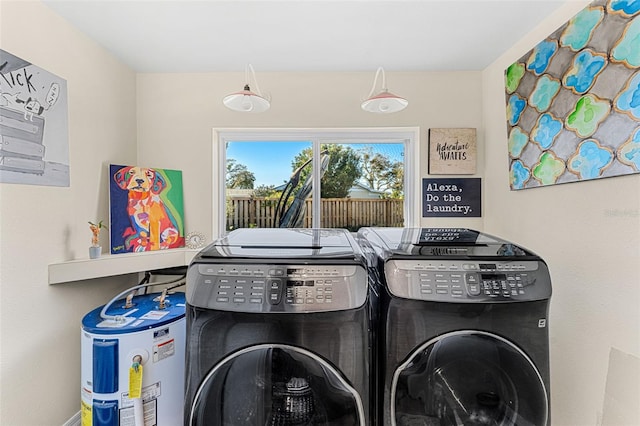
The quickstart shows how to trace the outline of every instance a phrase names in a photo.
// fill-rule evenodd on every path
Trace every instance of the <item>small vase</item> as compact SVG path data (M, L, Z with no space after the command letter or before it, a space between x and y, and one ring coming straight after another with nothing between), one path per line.
M90 259L96 259L100 257L101 253L101 248L100 246L96 247L94 246L90 246L89 249L89 255Z

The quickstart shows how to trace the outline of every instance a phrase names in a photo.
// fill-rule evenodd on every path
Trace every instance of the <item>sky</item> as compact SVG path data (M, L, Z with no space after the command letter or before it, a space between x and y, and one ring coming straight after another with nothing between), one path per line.
M230 142L227 147L226 157L246 166L249 171L253 173L256 178L254 188L263 185L271 185L278 186L288 181L292 172L292 161L301 151L312 146L312 142ZM388 156L393 161L402 161L402 153L403 147L401 143L391 143L389 144L347 144L357 150L366 146L371 146Z
M311 147L311 142L279 142L267 143L245 142L230 142L227 148L227 159L234 159L239 163L247 166L247 169L253 173L256 179L254 186L269 185L278 186L288 181L292 172L292 162L296 155L306 148Z

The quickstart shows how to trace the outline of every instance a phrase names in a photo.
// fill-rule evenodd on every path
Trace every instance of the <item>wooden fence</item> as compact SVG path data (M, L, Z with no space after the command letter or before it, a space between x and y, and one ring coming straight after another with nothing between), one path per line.
M403 226L403 209L404 199L367 199L333 198L321 200L321 227L332 228L345 228L354 231L363 226ZM227 220L226 224L227 230L252 227L263 228L269 228L274 227L274 216L278 200L259 198L233 198L227 200ZM311 215L312 207L312 200L306 200L306 214L302 227L311 227L312 219Z

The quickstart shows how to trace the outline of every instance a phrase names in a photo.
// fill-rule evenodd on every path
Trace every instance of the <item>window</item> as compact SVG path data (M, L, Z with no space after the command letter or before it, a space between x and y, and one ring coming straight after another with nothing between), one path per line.
M217 182L214 187L218 194L213 196L217 203L217 227L221 235L235 228L250 227L340 227L354 231L363 226L411 226L417 216L415 174L416 142L419 132L414 128L403 128L377 129L296 129L218 130L214 131L214 164L218 165Z

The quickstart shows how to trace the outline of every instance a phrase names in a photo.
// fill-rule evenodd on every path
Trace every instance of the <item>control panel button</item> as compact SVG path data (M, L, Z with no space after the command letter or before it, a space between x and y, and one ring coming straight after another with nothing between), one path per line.
M465 273L465 280L467 287L468 294L472 296L477 296L481 294L481 288L480 284L478 280L478 276L474 273Z
M269 293L269 300L270 304L274 305L278 305L280 303L282 295L283 285L282 280L273 279L268 281Z
M480 284L478 281L478 277L476 274L472 273L468 273L464 275L464 279L467 284L467 292L468 290L470 296L479 296L480 294Z

